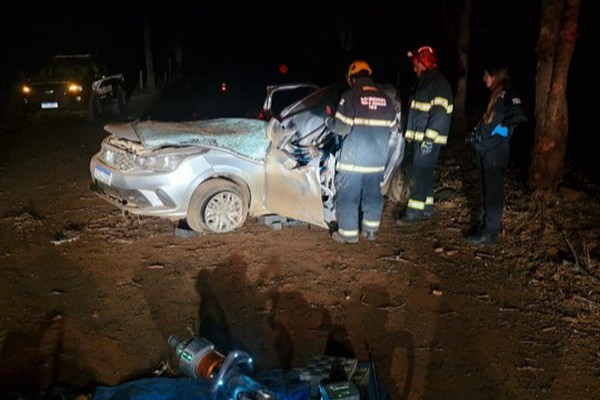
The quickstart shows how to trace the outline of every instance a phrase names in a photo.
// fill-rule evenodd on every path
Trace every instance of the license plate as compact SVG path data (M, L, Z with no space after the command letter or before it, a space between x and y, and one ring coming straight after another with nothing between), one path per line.
M58 102L42 102L41 104L41 108L44 109L57 109L58 107Z
M101 166L96 166L94 170L94 178L103 183L107 185L111 185L112 176L111 172L107 170Z

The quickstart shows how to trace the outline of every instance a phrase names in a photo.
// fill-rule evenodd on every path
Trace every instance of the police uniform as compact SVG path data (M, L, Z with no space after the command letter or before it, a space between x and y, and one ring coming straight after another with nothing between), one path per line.
M483 206L480 229L478 233L467 238L468 241L474 244L488 244L494 242L500 232L505 198L504 181L510 158L510 151L509 140L516 126L521 123L525 122L527 118L522 106L520 98L503 89L499 94L494 106L490 122L480 121L474 131L472 139L477 155L476 163L479 171L482 189Z

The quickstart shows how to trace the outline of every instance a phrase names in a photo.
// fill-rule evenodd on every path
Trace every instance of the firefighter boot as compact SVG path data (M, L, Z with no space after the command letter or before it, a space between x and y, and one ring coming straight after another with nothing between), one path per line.
M376 239L376 232L372 230L363 230L362 232L362 236L366 238L367 240L371 241L375 241Z
M339 232L335 231L337 232L333 232L332 236L331 236L334 241L340 243L345 243L354 244L359 242L358 237L346 237L342 235Z

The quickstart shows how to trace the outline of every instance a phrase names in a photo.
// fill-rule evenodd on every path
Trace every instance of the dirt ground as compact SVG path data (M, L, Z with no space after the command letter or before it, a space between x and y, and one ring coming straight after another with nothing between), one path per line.
M183 237L175 234L175 223L153 218L126 216L90 192L89 158L99 149L103 121L92 123L61 119L0 130L0 398L35 398L55 387L69 387L89 394L98 384L111 386L143 377L179 375L172 348L166 343L170 335L206 337L222 350L243 349L255 356L257 371L282 367L303 367L314 354L349 355L365 362L371 355L390 399L600 399L600 199L597 187L581 178L556 193L530 194L513 172L508 184L505 228L497 245L477 248L464 243L463 236L470 226L474 202L472 172L465 166L465 150L460 147L444 151L439 167L435 218L417 227L397 228L394 223L400 205L387 201L378 240L350 245L335 244L325 229L303 225L273 229L250 218L241 230L232 234Z

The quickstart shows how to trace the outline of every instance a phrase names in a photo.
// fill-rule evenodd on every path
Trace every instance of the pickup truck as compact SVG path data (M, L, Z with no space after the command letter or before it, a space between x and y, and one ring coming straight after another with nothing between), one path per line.
M125 79L123 73L110 73L106 67L97 57L90 54L70 54L68 55L55 55L36 72L27 78L20 88L20 94L25 112L34 113L77 113L83 115L90 121L95 120L108 109L118 114L124 111L127 101Z

